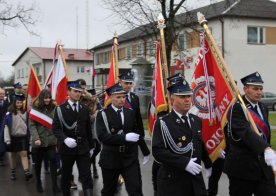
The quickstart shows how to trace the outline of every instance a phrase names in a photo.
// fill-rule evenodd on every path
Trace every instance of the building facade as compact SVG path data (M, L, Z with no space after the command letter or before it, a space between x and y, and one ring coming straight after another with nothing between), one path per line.
M23 52L15 61L12 65L14 68L15 78L15 83L20 82L23 84L27 84L29 79L30 65L33 65L41 85L43 85L53 65L54 52L54 48L34 47L27 47ZM93 55L90 51L83 49L68 49L64 48L63 51L69 78L69 80L74 80L82 78L86 80L89 89L92 87L93 79L91 74L93 63Z

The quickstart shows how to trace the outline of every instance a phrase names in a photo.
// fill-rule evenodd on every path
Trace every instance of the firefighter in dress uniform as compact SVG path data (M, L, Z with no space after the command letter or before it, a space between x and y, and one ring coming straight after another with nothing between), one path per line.
M260 73L256 72L242 78L241 81L244 86L243 88L245 95L242 97L261 135L261 137L254 132L251 128L241 104L238 100L229 110L228 136L229 145L230 145L228 154L226 157L224 165L224 172L228 175L230 184L229 188L230 196L252 196L253 193L256 196L275 196L276 194L275 178L272 167L276 170L276 156L270 145L270 127L268 121L268 110L260 101L263 90L263 82Z
M137 130L139 130L140 131L139 136L140 134L140 139L138 143L144 157L143 160L143 165L144 165L149 161L150 153L150 152L144 139L145 135L143 123L140 110L140 103L139 98L135 93L131 92L131 87L132 89L134 81L134 77L133 73L129 72L125 74L121 74L119 77L121 86L126 92L126 96L125 107L130 108L135 112L135 116L137 125Z
M55 113L53 121L53 131L59 142L59 152L61 156L62 164L61 183L62 191L64 196L70 196L70 183L73 165L76 161L77 164L79 175L83 188L84 196L92 196L93 194L92 190L93 184L90 167L91 165L90 161L90 157L93 153L93 143L92 138L90 118L89 111L88 107L79 103L79 101L82 91L80 87L79 81L69 81L67 87L68 85L68 94L69 98L61 105L57 107Z
M124 107L126 94L121 85L118 83L105 90L110 97L111 103L106 109L98 112L96 119L96 128L97 136L102 145L102 149L99 162L102 171L103 183L102 196L112 196L115 194L117 187L117 183L119 175L122 175L125 181L126 190L130 196L142 196L142 184L140 167L138 157L138 143L140 139L139 131L136 124L135 112L131 109Z
M158 119L155 124L154 127L152 142L152 152L154 157L161 165L161 166L158 172L157 183L157 191L159 196L181 196L185 195L194 196L204 196L207 194L202 174L201 159L204 163L207 169L211 171L211 162L202 140L202 126L200 118L188 112L191 106L191 99L192 91L187 81L183 80L175 83L168 87L171 94L172 107L172 111L168 114Z

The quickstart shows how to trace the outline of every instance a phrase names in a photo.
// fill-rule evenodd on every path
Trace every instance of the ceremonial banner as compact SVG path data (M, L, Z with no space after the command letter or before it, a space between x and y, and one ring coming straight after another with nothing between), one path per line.
M30 71L28 87L27 95L26 104L27 111L30 111L31 108L30 107L32 100L38 96L41 91L41 87L39 81L37 77L37 75L32 65L30 65Z
M226 123L226 115L228 110L231 105L235 100L233 92L232 92L226 79L220 70L208 43L202 34L201 41L201 48L200 52L198 56L198 62L193 75L191 86L193 90L193 101L194 105L198 110L198 115L202 120L202 132L203 140L208 151L210 157L212 161L216 160L219 155L221 150L225 148L224 127Z
M167 111L167 104L165 96L164 87L164 81L163 77L161 59L160 54L161 56L160 48L160 44L156 42L156 60L154 69L153 74L153 78L151 90L151 100L148 111L149 135L153 135L152 134L154 123L157 117L157 114L162 111Z
M112 86L116 83L115 68L115 60L114 53L114 49L112 46L112 51L111 60L109 72L108 77L107 83L106 87L108 88ZM110 99L106 92L105 95L104 104L104 108L106 108L110 103Z

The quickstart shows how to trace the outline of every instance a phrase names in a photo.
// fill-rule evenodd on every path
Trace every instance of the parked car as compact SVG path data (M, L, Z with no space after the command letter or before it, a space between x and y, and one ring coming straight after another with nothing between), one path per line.
M276 94L269 92L264 92L261 100L268 108L273 110L276 111Z

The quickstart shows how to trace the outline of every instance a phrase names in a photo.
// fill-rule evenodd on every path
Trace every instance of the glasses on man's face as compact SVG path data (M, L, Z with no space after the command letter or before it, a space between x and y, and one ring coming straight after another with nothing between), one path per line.
M123 82L127 85L132 85L134 83L130 82Z

